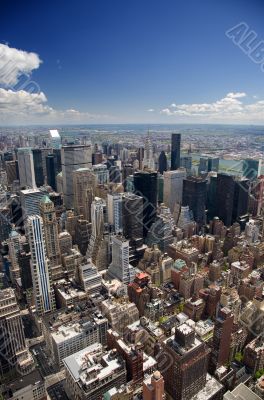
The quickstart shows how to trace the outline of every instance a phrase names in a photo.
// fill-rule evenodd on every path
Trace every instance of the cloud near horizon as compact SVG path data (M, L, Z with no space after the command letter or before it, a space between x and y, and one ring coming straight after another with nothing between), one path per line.
M22 82L20 86L20 80L23 76L30 77L33 71L39 68L42 62L36 53L19 50L0 43L0 123L50 123L48 122L57 123L79 123L97 120L112 119L107 115L88 113L90 112L82 112L74 109L60 110L54 109L49 105L45 93L40 90L36 82L28 80L26 83L27 91Z
M252 103L242 102L247 97L248 97L246 93L242 92L231 92L226 94L226 96L221 99L211 103L201 103L179 104L173 103L168 107L161 110L160 114L170 117L177 117L180 121L183 119L187 119L191 122L196 122L206 121L214 122L255 123L264 123L264 100L256 101ZM256 99L256 96L252 96L253 99Z

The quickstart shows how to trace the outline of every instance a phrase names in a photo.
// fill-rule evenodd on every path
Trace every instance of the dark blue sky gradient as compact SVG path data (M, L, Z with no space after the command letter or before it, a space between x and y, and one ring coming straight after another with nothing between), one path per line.
M147 108L165 108L172 102L181 103L211 102L224 97L226 93L239 91L264 98L264 72L225 36L225 31L243 20L257 32L260 40L264 40L264 2L260 0L165 0L161 1L151 0L86 0L54 0L50 1L34 0L22 1L2 0L0 14L0 43L8 42L10 46L38 53L43 63L33 76L47 97L50 105L55 108L72 108L90 112L111 114L117 116L122 115L127 122L135 122L148 119Z

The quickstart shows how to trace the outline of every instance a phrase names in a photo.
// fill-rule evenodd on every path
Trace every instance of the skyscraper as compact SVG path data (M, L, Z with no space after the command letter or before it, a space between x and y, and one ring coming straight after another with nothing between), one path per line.
M216 368L224 365L229 361L229 359L231 340L232 329L233 329L234 316L231 311L231 310L226 307L219 310L218 315L215 322L215 326L213 338L213 346L212 350L211 359L212 368Z
M161 174L163 174L165 170L166 172L167 170L167 158L165 153L164 150L162 150L159 156L159 161L158 159L159 167L158 169Z
M18 260L18 255L20 250L21 244L21 236L14 228L10 233L8 240L7 238L8 251L9 259L11 263L10 268L10 276L11 280L14 285L17 283L17 279L21 277L19 265Z
M44 185L44 173L43 169L42 150L40 149L32 149L33 159L35 175L35 178L37 187Z
M122 194L118 193L112 193L107 195L107 202L108 218L108 222L111 226L112 230L117 234L122 232L123 231L123 227L122 202L123 204Z
M59 279L63 277L63 272L61 262L61 257L59 244L58 227L54 205L53 203L46 194L41 200L39 206L40 211L40 215L42 218L44 235L46 247L46 253L50 263L51 271L51 276L52 280Z
M198 170L199 174L203 172L204 173L215 171L213 172L218 172L219 166L219 158L217 157L201 157L200 159L199 166Z
M195 336L195 331L188 325L184 323L176 328L174 336L164 341L164 360L166 360L166 369L163 374L165 383L166 390L174 400L189 400L205 387L209 355L210 351L206 345Z
M179 134L173 133L171 139L171 170L175 170L179 168L180 168L180 154L181 138L181 134Z
M73 207L74 203L73 178L72 172L80 168L90 168L92 165L92 154L90 145L72 145L70 146L62 146L62 171L63 181L64 203L66 208L69 209Z
M19 179L18 170L18 162L15 160L11 161L6 161L5 166L6 164L6 167L7 181L9 185L12 185L13 181Z
M239 217L245 216L248 212L249 194L249 187L250 183L249 179L243 178L241 179L236 179L235 181L234 196L233 209L233 213L232 217L233 219L232 223L233 222L237 221Z
M192 170L192 156L182 156L180 159L181 168L182 167L186 169L187 175L190 175Z
M74 208L77 215L83 215L84 219L90 222L91 218L91 203L94 199L96 183L96 176L90 168L80 168L73 172L73 182L74 204Z
M61 146L61 138L59 133L58 130L50 130L49 132L50 144L52 148L59 149Z
M164 204L168 207L169 207L171 212L173 213L174 212L174 208L176 204L180 205L182 203L183 185L183 181L186 177L186 170L184 169L178 169L176 170L164 172Z
M124 191L127 192L128 192L127 183L127 178L128 176L133 174L134 170L133 166L130 164L126 164L123 166L122 175Z
M147 137L145 141L145 146L144 157L142 163L142 168L146 167L147 168L151 170L155 170L155 162L153 152L153 147L152 142L149 131Z
M108 264L108 239L105 233L106 211L107 211L105 202L102 198L95 197L91 207L91 220L92 230L90 240L88 246L87 255L92 261L98 270L103 270L107 268Z
M7 289L0 290L0 334L1 340L0 363L0 376L15 368L20 374L25 375L32 371L34 364L33 360L27 348L25 339L24 330L21 313L17 302L14 289L9 288Z
M108 269L108 274L110 277L119 279L122 282L126 284L132 282L135 276L135 271L133 267L129 263L129 241L120 235L112 237L112 262Z
M31 188L35 188L36 186L35 175L33 157L32 150L29 148L19 148L18 151L17 155L18 163L19 174L20 184L21 187Z
M47 178L47 184L52 187L52 188L55 192L57 190L56 183L56 177L57 173L56 160L55 156L53 154L49 154L46 158L46 162Z
M31 215L39 214L39 203L45 194L47 192L44 192L38 189L28 189L24 190L20 190L20 197L22 212L23 221L25 221L26 217L30 216Z
M205 224L205 215L206 193L206 181L201 178L195 177L189 177L183 181L183 197L182 206L189 206L190 211L192 211L194 220L200 227Z
M216 200L217 201L216 208L217 215L216 216L220 218L224 223L228 227L232 225L233 209L234 198L235 186L235 182L233 176L222 173L218 174L217 175Z
M261 160L251 159L246 159L244 160L243 161L243 176L251 180L255 179L260 175L261 169Z
M55 309L54 291L51 284L51 272L50 263L47 257L46 251L44 231L42 218L37 215L32 215L27 218L26 228L26 232L29 241L31 253L31 269L33 285L33 294L37 313L40 315L44 314Z
M143 198L133 193L125 193L123 196L122 206L123 234L127 239L136 239L143 238Z
M109 172L106 164L96 164L98 165L93 165L92 168L93 173L96 175L96 184L107 184L109 181Z
M134 181L135 193L139 196L143 197L143 236L146 237L148 230L154 221L155 221L157 209L157 172L147 171L142 171L134 173Z

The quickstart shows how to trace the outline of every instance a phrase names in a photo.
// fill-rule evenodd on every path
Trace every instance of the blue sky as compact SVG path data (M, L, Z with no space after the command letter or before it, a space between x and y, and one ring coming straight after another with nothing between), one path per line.
M0 42L2 46L0 52L0 123L20 122L29 123L125 122L169 123L189 122L264 123L264 68L258 64L224 33L240 23L248 24L248 33L256 31L255 46L264 41L264 5L262 0L132 0L85 0L22 1L2 0L0 19ZM15 77L7 82L1 77L10 59L15 66ZM28 87L22 85L27 76L36 83L33 95Z

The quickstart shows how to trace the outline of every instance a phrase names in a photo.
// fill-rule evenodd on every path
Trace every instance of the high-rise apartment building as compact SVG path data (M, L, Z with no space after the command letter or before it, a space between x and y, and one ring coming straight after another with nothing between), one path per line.
M69 209L74 206L74 196L73 179L72 172L80 168L90 168L92 165L92 151L90 145L72 145L70 146L63 146L61 151L62 159L62 173L63 181L64 203L66 208Z
M27 188L34 188L36 187L35 174L33 158L33 156L31 148L19 148L17 153L18 165L20 184L22 188L26 187Z
M179 168L180 168L180 156L181 138L181 134L179 134L173 133L171 137L171 170L175 170Z
M29 241L31 253L31 269L33 285L33 293L37 314L42 315L55 309L54 291L51 282L51 272L50 263L47 257L46 251L44 230L43 227L43 221L41 217L37 215L32 215L27 218L26 227L26 232Z

